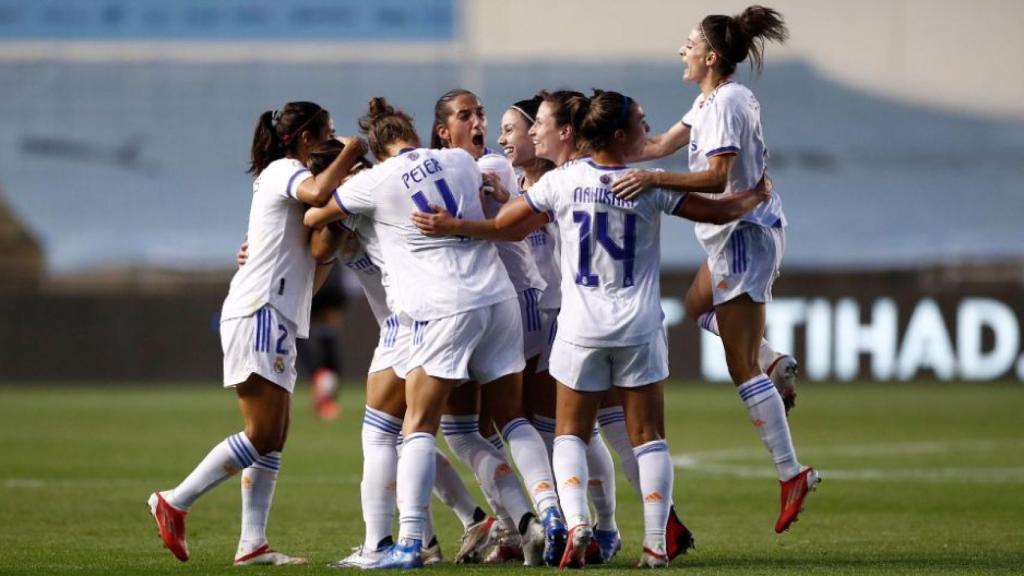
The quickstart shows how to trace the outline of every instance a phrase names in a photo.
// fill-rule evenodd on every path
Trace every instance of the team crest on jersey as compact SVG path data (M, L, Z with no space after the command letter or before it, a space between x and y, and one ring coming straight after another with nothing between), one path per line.
M605 185L609 185L611 182L611 176L606 174L602 175L599 179L601 183Z
M418 153L414 152L410 152L405 156L411 161L416 161L418 158Z
M285 371L285 363L283 357L278 356L275 361L273 369L276 373L281 374Z

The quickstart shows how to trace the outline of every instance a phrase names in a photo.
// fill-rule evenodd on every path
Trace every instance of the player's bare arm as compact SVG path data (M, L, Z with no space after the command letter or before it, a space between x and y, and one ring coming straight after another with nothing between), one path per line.
M633 199L652 187L656 187L685 192L697 192L715 194L723 193L727 184L729 174L736 159L735 153L725 153L708 158L709 169L701 172L666 172L643 170L631 170L614 182L612 188L617 196L624 199Z

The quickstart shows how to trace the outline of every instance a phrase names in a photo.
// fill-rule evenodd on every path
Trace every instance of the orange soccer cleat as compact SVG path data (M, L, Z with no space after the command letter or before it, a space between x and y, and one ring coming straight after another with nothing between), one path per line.
M802 510L807 496L815 490L821 479L814 468L807 467L794 477L785 481L780 481L781 493L781 511L775 526L775 532L781 533L788 529L792 523L796 521L799 514Z

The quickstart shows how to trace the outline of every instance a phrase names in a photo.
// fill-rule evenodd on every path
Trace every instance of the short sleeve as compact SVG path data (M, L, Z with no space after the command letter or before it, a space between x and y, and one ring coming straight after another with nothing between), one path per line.
M688 193L682 193L660 188L655 188L649 193L659 211L669 215L674 215L678 209L685 201ZM664 170L656 169L652 171L662 172Z
M725 154L737 154L740 150L740 144L744 127L744 116L739 108L740 103L732 98L719 98L714 103L714 107L702 126L704 131L701 137L701 145L706 150L705 157L709 157Z
M551 214L557 209L554 205L554 195L552 192L554 170L546 174L529 188L523 195L527 202L534 211L538 213L547 213L551 218Z
M691 106L690 110L686 112L680 122L688 127L692 127L694 125L695 119L697 112L700 108L700 103L701 97L699 94Z
M312 173L307 168L303 167L292 171L288 178L287 183L284 189L287 196L292 199L297 200L297 192L300 185L306 180L313 177Z
M347 214L365 214L372 213L375 207L373 190L375 188L371 169L356 174L334 192L334 198L341 209Z

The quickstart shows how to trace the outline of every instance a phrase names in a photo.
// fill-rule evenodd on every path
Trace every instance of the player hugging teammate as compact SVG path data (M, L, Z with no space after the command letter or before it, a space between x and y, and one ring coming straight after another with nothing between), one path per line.
M610 562L623 545L616 519L615 481L609 445L619 454L625 475L643 506L644 533L638 566L660 568L693 546L693 536L674 512L672 463L665 433L663 402L669 348L660 305L660 215L692 219L707 257L686 297L689 317L722 337L731 376L779 472L782 505L775 531L786 531L819 481L816 471L798 464L786 416L795 400L796 362L764 341L764 317L785 245L786 218L768 179L759 105L750 90L730 80L737 65L749 57L760 69L764 40L785 40L787 30L778 12L754 5L735 17L711 15L698 22L680 51L688 80L702 91L680 123L651 138L641 103L618 91L544 92L509 106L502 118L498 153L486 147L487 124L480 98L466 90L452 90L437 100L429 147L424 147L409 115L374 97L359 124L368 144L358 137L335 141L330 115L316 104L297 102L260 116L252 146L253 197L249 220L247 261L234 276L222 315L225 385L236 389L246 429L225 439L174 489L153 493L148 503L165 545L180 561L188 560L184 518L197 498L241 470L243 516L235 564L305 564L305 560L270 549L265 530L287 432L295 370L294 339L307 337L312 293L336 260L355 271L381 328L368 376L362 439L364 462L361 496L366 535L355 552L330 566L364 568L416 568L442 561L430 514L432 491L457 514L464 528L456 563L511 561L569 568ZM435 444L439 427L453 453L473 471L491 512L478 505ZM668 155L688 145L689 173L631 170L628 163ZM397 539L391 532L396 503L400 515ZM359 161L367 148L378 164Z

